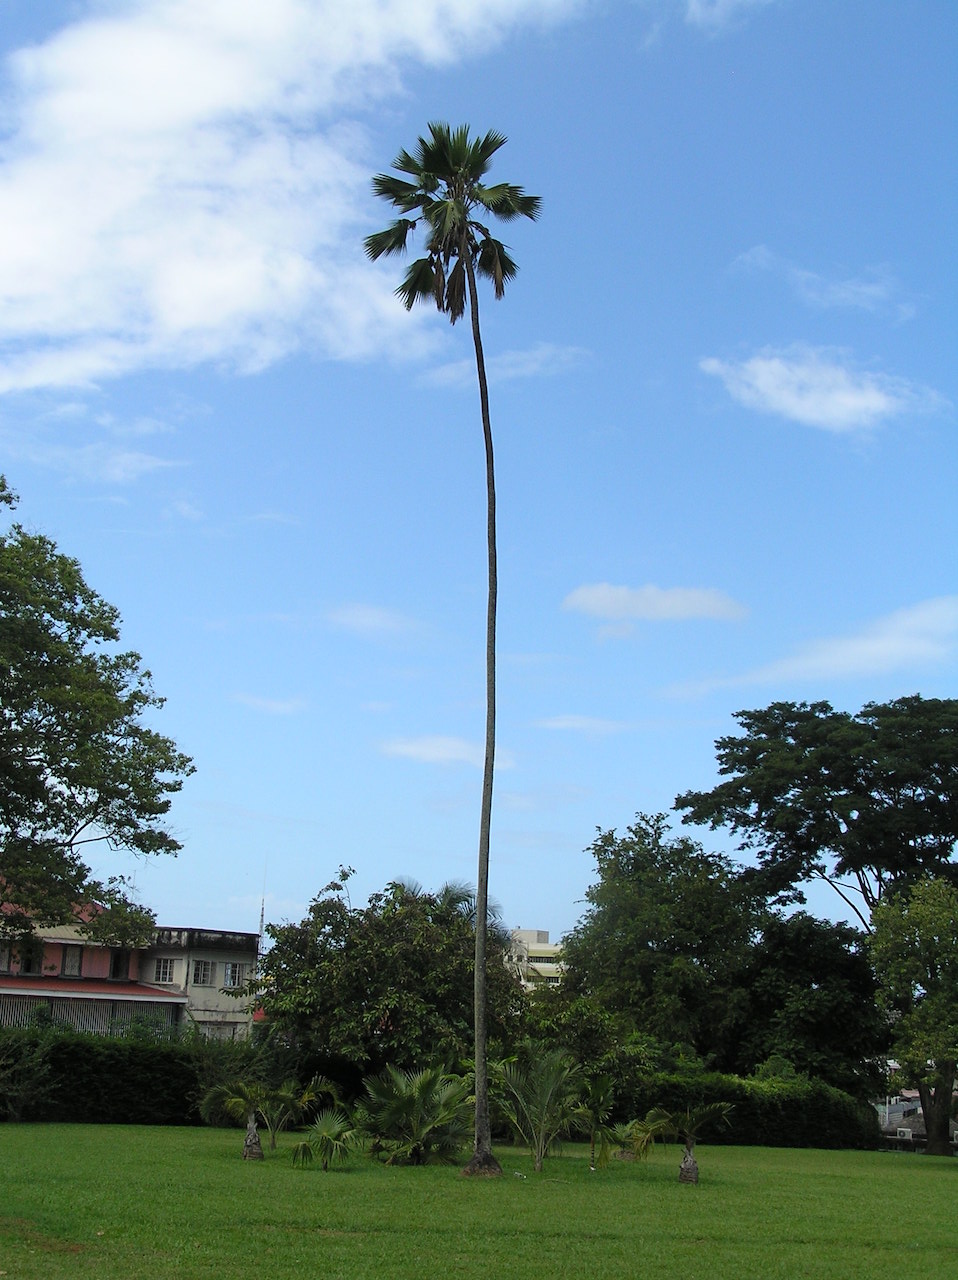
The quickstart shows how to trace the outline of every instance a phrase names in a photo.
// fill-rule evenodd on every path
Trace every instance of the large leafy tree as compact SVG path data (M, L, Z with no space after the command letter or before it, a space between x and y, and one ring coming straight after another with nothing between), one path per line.
M735 974L741 969L763 919L763 909L729 860L706 851L687 836L671 837L665 815L641 815L622 833L600 830L590 850L596 860L598 879L586 892L587 912L563 943L564 995L593 999L618 1019L619 1025L657 1038L662 1044L708 1056L719 1041L733 1001Z
M904 1082L918 1089L926 1130L928 1153L951 1156L953 1149L948 1135L958 1068L958 888L942 878L925 878L902 892L887 896L875 910L870 948L879 983L880 999L889 1019L892 1035L892 1050Z
M89 931L133 942L152 922L150 915L130 905L120 879L104 884L93 881L84 850L98 842L140 854L176 853L180 846L165 822L173 795L193 768L189 758L146 722L161 702L137 653L119 651L119 614L87 584L77 561L60 553L52 541L15 523L0 538L0 876L4 910L0 917L0 936L23 937L35 928L73 919L78 904L92 901L114 909L87 919ZM17 500L0 477L0 505L13 506Z
M452 1067L469 1058L472 1016L472 974L475 932L470 898L456 885L431 894L395 881L361 908L349 905L342 878L325 887L301 922L267 926L272 944L261 965L259 984L262 1004L273 1035L285 1038L299 1053L325 1061L333 1072L335 1058L364 1074L381 1070L389 1064L406 1071L437 1062ZM491 934L489 989L490 1029L497 1040L507 1046L515 1036L522 1009L520 984L502 961L506 940L496 927Z
M746 1076L770 1060L784 1060L795 1070L867 1100L883 1091L883 1074L879 1062L887 1046L886 1027L876 1003L876 983L862 934L848 926L814 918L800 910L788 916L771 913L737 973L732 975L734 989L716 1060L721 1069Z
M494 156L507 140L495 130L474 138L466 124L453 129L447 123L430 123L427 137L419 137L414 154L402 149L392 165L404 177L382 173L373 180L374 193L392 204L400 214L387 229L366 237L365 248L370 259L405 253L411 232L422 222L426 230L425 256L411 263L397 292L408 310L418 301L431 302L455 324L469 309L477 370L486 465L488 587L486 631L486 733L480 821L475 951L474 1050L476 1076L475 1151L468 1172L502 1172L492 1155L488 1097L486 1002L487 957L485 928L495 748L497 560L494 461L487 378L480 332L477 277L489 279L499 300L518 270L505 245L495 238L484 220L490 215L505 220L539 216L540 199L509 183L487 184L485 180Z
M740 848L756 856L755 883L765 894L803 901L800 886L817 878L833 886L867 931L872 913L884 896L929 875L958 879L954 856L958 832L958 700L925 699L915 694L883 704L869 703L856 715L834 710L828 702L803 703L776 702L764 709L738 712L736 718L745 732L716 741L721 783L708 792L688 791L676 799L676 808L686 811L683 821L727 827L742 837Z

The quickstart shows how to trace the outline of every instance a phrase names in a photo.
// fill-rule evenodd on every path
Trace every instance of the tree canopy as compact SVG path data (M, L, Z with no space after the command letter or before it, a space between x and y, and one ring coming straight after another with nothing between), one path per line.
M728 827L743 838L739 848L757 856L756 883L766 894L803 901L799 886L817 877L831 885L868 929L871 913L886 893L904 888L927 875L958 878L958 865L953 861L958 833L958 700L926 699L914 694L884 704L868 703L856 715L834 710L828 702L777 702L764 709L736 713L744 734L720 738L716 743L720 774L727 779L708 792L689 791L677 797L676 808L685 811L684 822Z
M457 885L429 894L397 881L371 897L365 907L350 906L341 879L328 885L312 902L307 915L301 922L267 926L272 945L262 962L259 986L263 1008L273 1033L287 1037L301 1050L323 1058L344 1058L364 1072L382 1070L388 1063L404 1071L435 1063L451 1066L471 1057L474 933L471 898ZM489 977L489 1014L491 1034L503 1044L513 1040L521 1010L522 989L503 961L505 938L494 928Z
M589 850L596 859L598 879L585 893L590 908L563 943L563 959L567 970L563 985L567 997L590 996L612 1014L624 1015L633 1029L650 1034L668 1047L677 1044L700 1054L712 1050L728 1010L730 978L743 962L762 920L761 906L727 858L707 852L689 836L670 837L665 816L639 814L623 835L601 829Z
M926 1127L927 1149L931 1154L952 1154L949 1132L958 1059L958 888L941 878L925 878L904 891L886 897L875 910L870 949L878 980L880 1001L890 1021L893 1054L905 1084L918 1088Z
M88 926L108 937L111 917L129 940L149 921L143 911L131 909L120 877L103 884L93 881L83 849L98 842L139 854L176 853L181 846L164 821L174 795L193 768L191 760L146 722L151 712L163 705L137 653L119 651L119 612L88 586L77 561L59 552L51 540L14 523L0 537L0 846L4 911L0 918L0 934L14 936L74 918L78 903L95 901L116 911L94 916ZM0 477L0 505L15 506L16 499Z

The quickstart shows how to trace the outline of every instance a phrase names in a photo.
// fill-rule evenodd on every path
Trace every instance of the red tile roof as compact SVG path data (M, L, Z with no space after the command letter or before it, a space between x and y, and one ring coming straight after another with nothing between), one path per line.
M141 983L91 979L15 975L8 974L0 976L0 994L17 995L61 996L83 999L113 999L179 1003L186 1004L187 996L177 991L149 986Z

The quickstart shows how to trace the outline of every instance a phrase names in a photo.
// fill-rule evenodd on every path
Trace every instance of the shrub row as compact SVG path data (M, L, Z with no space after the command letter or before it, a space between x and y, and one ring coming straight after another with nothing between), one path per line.
M715 1102L730 1102L734 1108L729 1131L708 1133L708 1141L745 1145L857 1149L873 1149L879 1145L880 1133L876 1109L816 1079L758 1080L706 1072L686 1074L652 1074L619 1083L616 1111L619 1119L643 1118L652 1107L661 1107L669 1111L680 1111Z
M249 1068L253 1051L246 1045L193 1040L160 1044L33 1028L0 1030L0 1117L11 1119L85 1123L180 1125L200 1123L196 1104L211 1084Z
M199 1123L198 1101L212 1085L246 1074L257 1067L255 1046L244 1043L220 1043L196 1039L176 1042L152 1043L33 1028L0 1031L0 1117L18 1120L175 1125ZM714 1102L732 1103L730 1130L709 1135L709 1141L748 1145L835 1148L877 1148L880 1127L875 1109L818 1080L756 1080L705 1072L626 1075L617 1082L616 1119L642 1118L653 1106L676 1112Z

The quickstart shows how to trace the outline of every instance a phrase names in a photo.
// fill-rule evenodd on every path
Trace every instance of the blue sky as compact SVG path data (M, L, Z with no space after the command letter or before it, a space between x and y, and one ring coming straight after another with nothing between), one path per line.
M507 924L564 932L576 922L592 872L592 835L715 781L714 739L734 729L733 712L779 699L827 699L846 710L900 695L955 696L958 667L955 366L957 9L952 0L582 0L112 0L0 0L0 467L21 496L20 518L82 561L89 582L122 611L124 644L140 651L167 703L156 721L197 763L170 816L184 847L179 859L143 864L105 853L96 871L129 873L163 924L255 929L265 887L267 920L298 919L341 862L355 866L354 902L401 876L430 887L475 876L483 719L484 470L469 331L425 309L407 315L392 295L401 267L364 261L362 238L390 220L369 182L435 118L508 134L493 173L543 197L542 220L503 230L522 269L502 303L481 299L497 454L500 530L500 704L491 886ZM731 841L703 832L708 847L731 852Z

